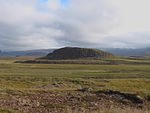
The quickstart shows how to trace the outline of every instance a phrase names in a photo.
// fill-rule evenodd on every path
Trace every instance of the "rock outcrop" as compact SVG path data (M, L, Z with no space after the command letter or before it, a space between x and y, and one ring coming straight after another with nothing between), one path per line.
M94 58L92 59L97 58L111 58L116 56L112 54L101 50L88 48L71 47L66 47L64 48L58 49L53 52L54 53L50 53L45 57L43 58L53 60L73 59L86 59L90 58L88 59Z

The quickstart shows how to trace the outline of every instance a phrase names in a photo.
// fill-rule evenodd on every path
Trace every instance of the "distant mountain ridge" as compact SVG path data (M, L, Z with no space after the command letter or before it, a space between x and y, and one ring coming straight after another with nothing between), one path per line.
M134 49L128 48L130 49L124 48L97 48L117 55L124 56L150 56L150 48L146 48ZM53 52L53 51L57 49L36 49L38 50L34 50L20 51L0 51L0 56L45 56L49 53Z
M52 52L56 49L36 49L38 50L33 50L19 51L2 51L0 52L0 56L44 56L51 52Z
M108 52L110 52L117 55L124 56L150 56L150 48L144 48L136 49L132 49L128 48L130 49L124 48L105 48L101 49L104 50Z

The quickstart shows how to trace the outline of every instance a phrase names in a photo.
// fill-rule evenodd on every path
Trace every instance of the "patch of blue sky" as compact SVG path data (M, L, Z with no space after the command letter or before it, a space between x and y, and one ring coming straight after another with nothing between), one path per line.
M69 0L59 0L62 5L67 5L69 2ZM37 0L42 3L49 1L50 0Z
M40 11L47 11L47 8L43 7L42 4L44 4L49 1L51 0L38 0L39 3L37 9ZM59 0L59 1L62 6L62 7L66 7L68 5L69 1L70 0Z
M47 0L37 0L42 3L49 1Z
M60 0L61 4L64 6L68 5L69 1L70 0Z
M49 1L47 0L38 0L37 9L37 10L42 12L45 11L43 12L47 11L47 8L42 5L44 4Z

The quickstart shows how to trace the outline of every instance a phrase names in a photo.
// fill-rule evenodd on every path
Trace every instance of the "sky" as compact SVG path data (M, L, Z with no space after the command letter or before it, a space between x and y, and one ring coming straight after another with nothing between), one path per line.
M150 10L149 3L150 5L150 0L93 0L95 1L89 0L0 0L0 50L20 50L41 49L56 48L68 46L76 46L96 48L139 48L150 47Z

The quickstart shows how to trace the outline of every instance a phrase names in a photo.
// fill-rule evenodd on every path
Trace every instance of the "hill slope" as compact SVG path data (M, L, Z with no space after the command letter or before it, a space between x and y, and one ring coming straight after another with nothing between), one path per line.
M52 52L54 53L50 53L45 57L43 58L53 60L70 59L84 59L91 58L89 59L94 58L109 58L116 57L116 56L112 54L101 50L88 48L71 47L70 47L66 47L64 48L58 49L54 51Z

